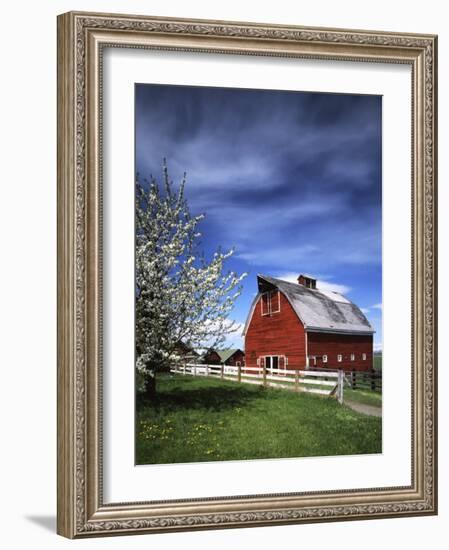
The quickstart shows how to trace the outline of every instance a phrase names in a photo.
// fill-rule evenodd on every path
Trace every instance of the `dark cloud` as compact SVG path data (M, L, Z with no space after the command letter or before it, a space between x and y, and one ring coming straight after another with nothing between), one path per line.
M254 274L258 271L269 273L304 271L319 273L350 288L362 307L381 301L381 96L313 93L136 84L136 168L143 178L152 174L160 179L162 159L166 157L172 178L178 182L187 171L187 195L192 211L207 213L203 228L203 242L206 253L221 245L225 248L235 247L236 252L230 268L252 272L236 312L239 321L244 318L254 287Z

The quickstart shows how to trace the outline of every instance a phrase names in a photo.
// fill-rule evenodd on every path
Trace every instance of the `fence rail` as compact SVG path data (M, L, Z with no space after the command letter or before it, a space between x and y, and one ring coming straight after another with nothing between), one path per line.
M347 385L353 389L364 389L381 392L382 390L382 375L380 372L372 371L365 372L361 371L352 371L346 374L346 381Z
M381 392L382 390L382 372L377 370L365 371L346 371L345 369L344 374L345 379L344 381L346 386L352 389L356 389L369 390ZM324 368L311 368L310 371L321 373L325 373L329 371Z
M286 389L298 392L312 393L334 397L343 404L343 396L344 376L343 371L327 371L323 373L306 370L268 369L264 367L230 366L224 365L192 364L174 365L169 370L173 373L194 376L208 376L221 379Z

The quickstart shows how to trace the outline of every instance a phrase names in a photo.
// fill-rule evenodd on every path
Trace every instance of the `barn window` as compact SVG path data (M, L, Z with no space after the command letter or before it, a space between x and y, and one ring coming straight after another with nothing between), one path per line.
M265 367L268 372L273 375L280 376L284 376L287 374L285 373L288 364L288 360L286 356L276 355L270 356L264 356L263 358Z
M355 359L355 354L353 353L351 353L350 358L351 361L354 361Z
M362 356L362 360L364 360L365 361L367 357L366 353L363 353Z
M280 291L269 291L262 294L261 301L261 312L262 316L270 315L276 313L280 312Z
M274 291L272 292L271 293L271 313L276 313L280 312L280 292L278 291Z
M269 298L270 292L267 292L261 295L261 312L262 316L267 315L269 315L270 311L270 300Z
M328 356L327 355L323 355L322 358L323 363L327 363L328 359Z
M279 356L265 356L265 365L266 369L270 371L279 369Z
M338 362L342 362L342 355L340 354L337 355L337 360Z

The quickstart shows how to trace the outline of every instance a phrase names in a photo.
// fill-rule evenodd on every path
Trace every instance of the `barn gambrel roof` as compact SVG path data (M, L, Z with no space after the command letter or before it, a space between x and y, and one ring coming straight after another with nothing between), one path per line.
M359 307L342 295L336 292L323 290L318 288L312 289L297 283L293 283L264 275L258 275L257 278L259 291L252 304L243 333L246 334L254 309L261 294L269 290L278 290L284 295L303 324L306 331L317 332L360 334L373 334L375 331Z

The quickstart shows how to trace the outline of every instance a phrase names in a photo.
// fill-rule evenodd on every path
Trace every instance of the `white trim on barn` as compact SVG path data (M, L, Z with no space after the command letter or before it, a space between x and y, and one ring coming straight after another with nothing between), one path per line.
M269 292L264 292L266 293L262 293L260 297L261 298L260 303L261 301L261 314L262 316L266 316L270 314L270 303L268 299L269 297ZM264 314L264 302L266 302L266 311Z
M306 369L309 369L310 365L309 364L308 347L308 334L305 330L305 349L306 365ZM316 365L316 361L315 359L315 363Z

